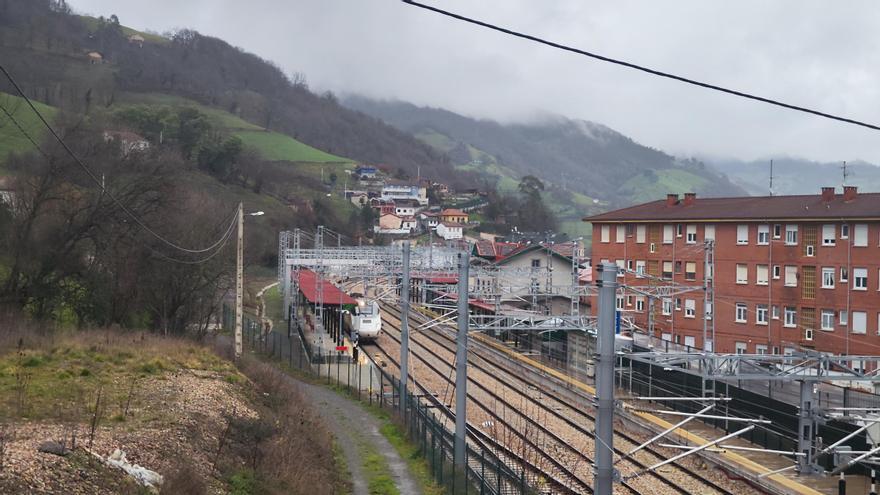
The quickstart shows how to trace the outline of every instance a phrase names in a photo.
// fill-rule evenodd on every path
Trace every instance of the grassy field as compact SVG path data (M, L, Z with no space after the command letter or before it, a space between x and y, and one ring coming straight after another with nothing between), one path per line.
M176 96L156 93L125 93L121 99L122 105L141 104L180 106L191 106L208 116L213 125L239 137L244 144L257 150L260 155L269 160L280 160L296 162L323 163L352 163L352 160L330 154L301 142L287 135L272 131L266 131L261 127L228 112L212 107L200 104L192 100Z
M678 193L691 192L707 184L709 180L682 169L665 169L655 171L656 180L645 175L638 175L626 181L620 189L637 191L639 192L629 197L633 203L640 203L664 198L667 193Z
M45 128L23 99L6 93L0 93L0 105L10 113L27 133L39 143L46 132ZM10 153L14 152L19 153L25 151L32 150L33 146L21 132L5 114L0 114L0 163L4 162ZM49 120L53 119L57 113L57 108L34 101L35 107Z
M121 26L122 33L127 37L137 34L141 35L145 40L145 42L149 42L165 44L171 42L168 38L155 34L142 32L125 26ZM97 29L99 21L96 17L84 15L78 15L77 17L85 24L88 29L93 30Z

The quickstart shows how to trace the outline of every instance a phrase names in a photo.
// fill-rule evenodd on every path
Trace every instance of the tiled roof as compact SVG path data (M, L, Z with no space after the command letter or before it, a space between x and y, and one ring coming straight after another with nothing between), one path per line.
M666 200L659 200L584 218L587 222L654 221L695 220L714 221L797 219L811 220L854 218L880 218L880 193L858 193L854 199L847 201L839 193L826 202L821 195L805 195L719 198L696 198L692 204L686 205L682 200L670 205Z

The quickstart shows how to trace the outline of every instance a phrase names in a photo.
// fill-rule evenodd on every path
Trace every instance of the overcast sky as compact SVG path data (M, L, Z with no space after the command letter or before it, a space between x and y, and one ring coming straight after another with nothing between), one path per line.
M289 72L304 72L312 89L348 92L445 108L471 116L520 121L548 112L603 123L644 144L681 156L697 154L759 160L784 155L827 161L864 159L880 164L880 131L873 131L696 88L549 48L469 25L391 0L68 0L76 11L98 15L117 14L124 25L161 32L185 26L220 38L273 61ZM880 11L872 0L838 2L797 0L683 1L619 0L602 2L583 0L423 0L433 5L598 53L717 84L880 125Z

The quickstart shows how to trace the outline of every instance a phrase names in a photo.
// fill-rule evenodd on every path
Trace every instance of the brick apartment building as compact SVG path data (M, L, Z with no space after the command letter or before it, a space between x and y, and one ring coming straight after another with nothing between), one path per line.
M703 311L713 318L717 343L708 342L708 348L724 353L789 353L798 346L836 354L880 354L880 193L859 194L856 187L846 186L840 195L832 188L823 188L820 195L719 198L698 198L692 193L634 206L587 218L593 225L592 263L606 260L646 275L622 274L618 280L636 286L655 284L703 285L707 240L713 241L714 269L714 303L705 308L702 289L653 303L654 336L702 349ZM632 315L639 326L648 329L649 302L637 295L618 296L618 308Z

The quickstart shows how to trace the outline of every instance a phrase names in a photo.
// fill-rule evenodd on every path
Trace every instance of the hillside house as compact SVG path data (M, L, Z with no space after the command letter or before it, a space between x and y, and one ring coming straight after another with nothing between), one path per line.
M394 234L401 235L413 233L418 230L418 223L415 217L401 217L392 213L380 215L378 224L374 229L376 233L385 234Z
M371 180L376 178L378 171L376 167L366 166L360 166L355 169L355 174L362 180Z
M141 48L143 47L145 41L144 37L139 34L134 34L128 37L128 42L132 44L136 45Z
M458 223L440 222L436 227L436 231L437 235L446 240L451 240L462 239L463 235L463 225Z
M415 216L420 207L419 202L412 200L398 200L394 202L395 206L395 214L402 217L410 217Z
M124 157L133 152L142 152L150 148L150 143L143 137L133 132L127 131L110 131L108 130L103 132L104 142L117 142Z
M104 62L104 58L102 54L96 51L92 51L87 54L87 57L91 65L101 64Z
M426 188L421 186L399 181L386 181L381 190L381 198L388 200L415 200L421 205L427 205L428 203Z
M369 197L367 191L345 191L346 197L353 205L358 207L362 207L366 206L369 202Z
M419 218L421 222L423 227L427 230L434 230L440 222L440 218L439 213L435 212L428 211L424 211L419 214Z
M8 206L12 206L15 198L15 193L12 182L11 178L6 176L0 176L0 204L4 204Z
M395 202L392 200L386 200L379 198L370 198L370 207L374 209L379 216L387 214L395 214Z
M440 214L440 218L442 222L462 224L468 223L469 218L468 214L461 210L452 208L442 210Z

